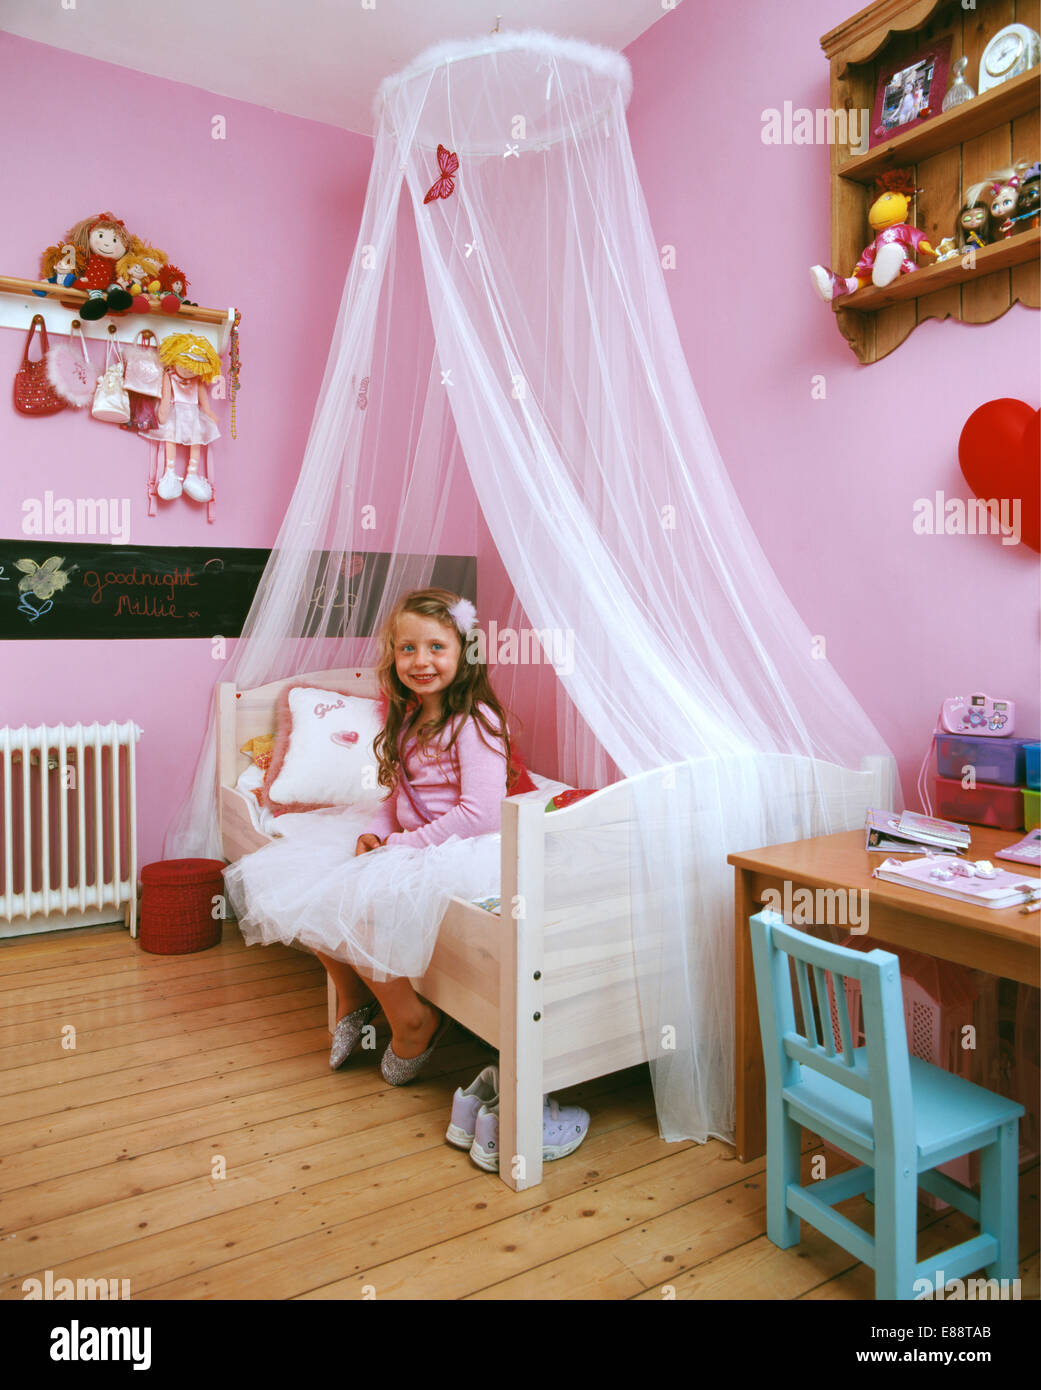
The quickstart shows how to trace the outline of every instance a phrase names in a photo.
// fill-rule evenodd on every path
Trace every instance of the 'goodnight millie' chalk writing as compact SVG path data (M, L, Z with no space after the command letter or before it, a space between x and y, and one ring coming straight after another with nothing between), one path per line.
M101 603L105 590L112 586L119 588L142 587L164 589L168 599L173 600L179 587L198 587L198 581L187 567L182 570L177 568L165 573L155 574L135 568L125 572L106 571L103 576L98 571L88 570L83 577L83 584L92 591L90 601L94 604Z

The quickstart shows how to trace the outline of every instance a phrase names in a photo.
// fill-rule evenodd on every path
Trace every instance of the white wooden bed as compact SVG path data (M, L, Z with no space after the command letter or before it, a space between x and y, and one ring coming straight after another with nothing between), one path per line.
M548 816L544 800L507 799L503 801L501 915L454 898L444 918L428 973L412 983L425 998L499 1051L501 1178L517 1191L539 1184L542 1174L542 1095L646 1061L633 966L634 956L629 917L628 784L623 781ZM234 785L250 760L238 750L250 737L274 732L277 698L289 687L303 683L375 698L379 690L374 672L355 668L308 673L240 692L231 682L218 685L217 753L219 818L225 859L234 860L270 842L254 825L245 797ZM595 880L574 894L575 905L549 913L544 907L543 858L546 831L596 830L608 847ZM329 1031L335 1024L335 996L330 986Z
M621 781L547 816L544 799L506 798L502 804L501 912L496 915L462 899L453 899L443 919L431 966L414 987L427 999L499 1051L501 1178L516 1191L539 1184L542 1173L542 1096L648 1060L636 986L630 875L633 786L643 778ZM379 686L372 670L350 668L308 673L240 692L231 682L218 685L217 790L224 855L232 861L270 842L254 825L246 797L235 785L249 761L238 749L249 738L275 731L277 698L289 687L302 683L375 698ZM817 764L825 795L841 804L850 826L862 824L865 808L892 804L881 772L864 773L862 804L845 801L848 774L835 766ZM582 863L595 862L595 868L566 876L566 902L547 902L544 868L548 852L567 853L567 835L583 837ZM330 984L329 1029L334 1028L336 1000ZM662 768L643 777L661 777Z

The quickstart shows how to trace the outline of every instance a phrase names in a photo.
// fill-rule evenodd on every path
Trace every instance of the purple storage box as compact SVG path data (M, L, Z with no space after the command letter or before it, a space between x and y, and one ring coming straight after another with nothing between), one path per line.
M1024 750L1026 740L970 736L937 733L935 737L937 772L940 777L960 782L966 765L975 768L975 781L1011 787L1022 785L1025 765Z
M1041 755L1041 742L1036 741L1024 742L1025 774L1025 781L1028 788L1035 790L1041 789L1041 765L1039 765L1039 755Z

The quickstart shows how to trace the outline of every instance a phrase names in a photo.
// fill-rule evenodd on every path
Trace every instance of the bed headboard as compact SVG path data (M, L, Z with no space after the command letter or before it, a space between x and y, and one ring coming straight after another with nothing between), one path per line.
M377 698L380 692L375 669L360 667L350 667L306 673L285 678L251 689L238 690L233 682L221 682L217 689L217 786L234 786L248 762L248 757L239 752L241 745L252 737L274 733L278 700L287 689L300 684L317 686L369 698Z

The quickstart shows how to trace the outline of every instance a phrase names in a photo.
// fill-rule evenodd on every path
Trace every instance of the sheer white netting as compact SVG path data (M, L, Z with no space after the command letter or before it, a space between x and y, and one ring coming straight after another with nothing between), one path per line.
M543 747L553 725L557 766L533 765L581 787L630 778L631 816L616 838L551 834L546 906L566 900L579 863L628 862L640 999L662 1135L667 1138L734 1137L733 888L728 852L862 825L866 806L893 804L899 793L892 755L786 598L744 517L700 407L680 346L625 124L631 71L620 54L540 33L505 34L436 46L382 86L377 99L374 161L358 237L299 481L227 677L246 687L285 675L373 659L371 631L404 589L429 583L435 554L477 554L474 496L495 551L482 560L481 623L537 630L556 669L497 664L490 673L501 697L524 717L528 747ZM167 839L166 854L217 853L211 729L192 793ZM350 567L352 553L389 552L384 565L367 564L352 614L314 616L316 589ZM438 144L459 155L453 194L423 204L438 172ZM361 512L392 480L399 504L368 529Z

